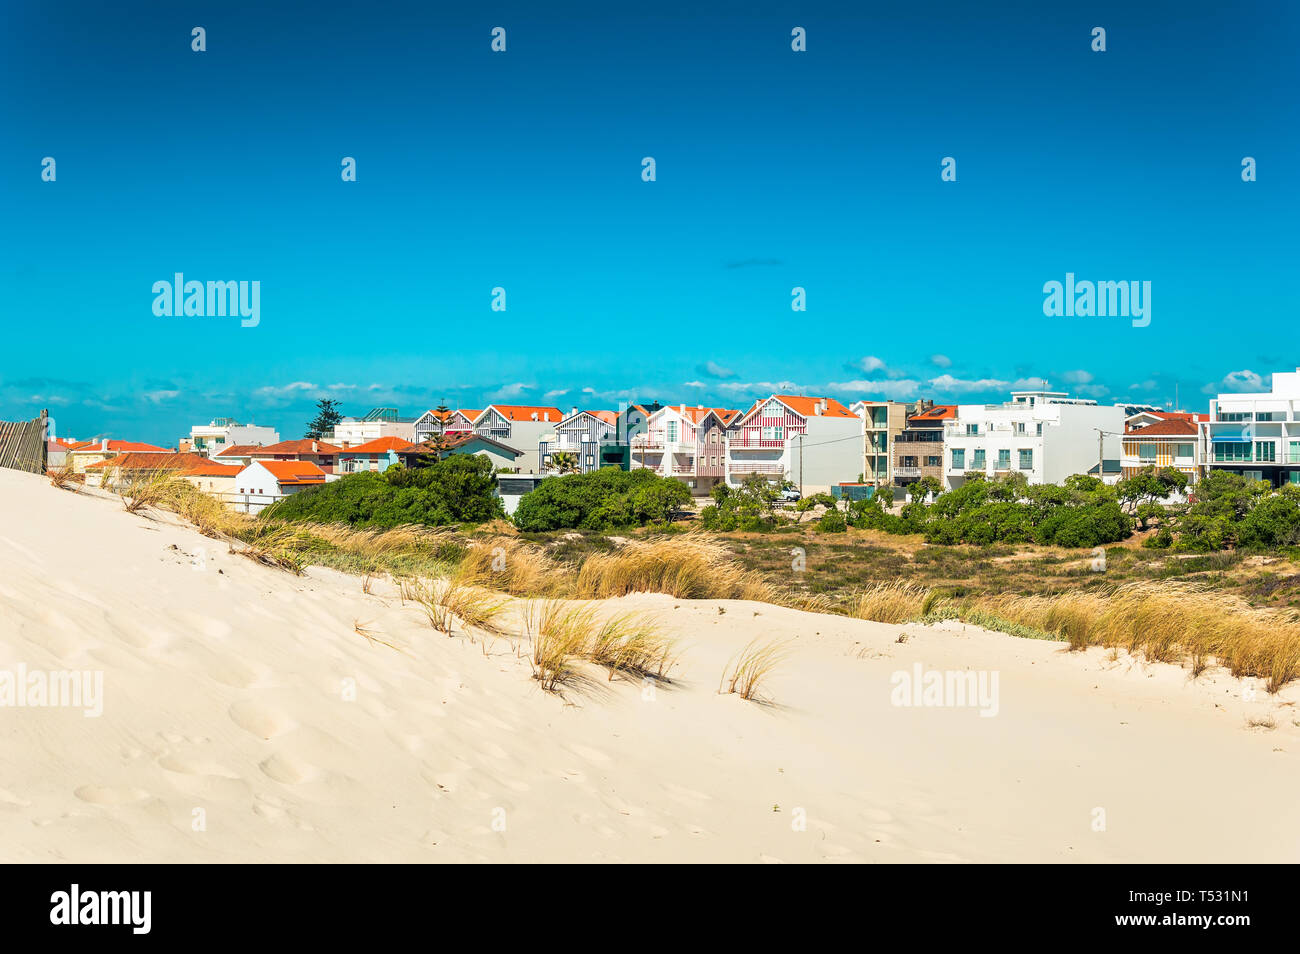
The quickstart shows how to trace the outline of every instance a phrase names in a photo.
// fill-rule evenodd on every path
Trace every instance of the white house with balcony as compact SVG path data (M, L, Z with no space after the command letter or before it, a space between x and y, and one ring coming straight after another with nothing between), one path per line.
M1238 473L1250 480L1269 480L1275 487L1285 483L1300 483L1300 368L1293 372L1277 372L1272 375L1272 390L1265 392L1221 394L1210 401L1209 419L1198 422L1200 449L1205 470L1223 469Z
M190 430L189 447L192 451L211 458L220 455L221 451L229 447L240 445L268 445L277 443L281 440L278 432L270 426L244 425L233 419L223 417L214 419L208 425L193 425Z
M1095 401L1067 397L1063 392L1037 391L1015 391L1010 401L999 404L964 404L957 407L956 417L944 424L944 485L950 489L963 485L969 472L982 472L991 478L1003 473L1022 472L1031 484L1061 484L1072 474L1087 474L1105 460L1111 464L1100 468L1100 473L1117 475L1125 422L1125 408L1117 406L1099 406Z
M414 441L414 429L415 419L400 417L396 408L374 408L361 418L345 417L336 424L331 435L327 438L328 442L345 449L383 438L395 438L409 443Z
M730 487L739 487L750 475L757 474L773 481L791 480L804 494L829 491L832 485L856 479L863 462L863 420L837 401L828 398L791 395L772 395L756 404L727 427L725 480Z
M575 472L586 474L601 467L601 448L618 443L619 417L616 412L607 410L579 410L575 407L553 430L543 435L539 443L538 453L543 472L558 472L556 455L568 455L575 465Z

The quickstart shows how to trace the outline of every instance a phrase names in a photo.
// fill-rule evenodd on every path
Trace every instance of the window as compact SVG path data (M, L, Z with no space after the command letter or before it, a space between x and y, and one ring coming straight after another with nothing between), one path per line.
M965 449L953 449L951 452L951 461L952 459L951 469L956 470L965 470Z
M1020 449L1018 453L1019 455L1019 465L1018 470L1033 470L1033 449Z
M1043 436L1043 425L1040 421L1036 426L1036 430L1037 436Z
M1157 460L1158 452L1158 446L1152 442L1144 442L1138 444L1138 457L1140 461L1149 462L1153 462Z
M1289 444L1288 458L1287 463L1300 463L1300 441L1291 441Z
M784 427L780 425L773 427L774 439L779 440L784 440Z
M937 467L941 466L941 458L938 456L927 456L925 459L925 466L932 467Z
M978 436L979 432L979 424L966 424L966 436Z
M1272 441L1257 441L1255 444L1255 460L1262 462L1274 462L1276 459L1276 444Z
M1272 412L1258 412L1255 417L1256 420L1262 422L1269 422L1275 420L1274 413ZM1282 420L1279 416L1278 420Z
M986 466L986 457L984 449L974 449L973 453L972 468L976 470L985 470Z
M1180 458L1190 458L1194 457L1194 444L1177 444L1175 447L1175 457Z
M667 424L667 441L674 444L677 440L677 421L669 421Z
M1250 419L1250 414L1245 412L1220 412L1217 416L1217 420L1227 422L1245 421Z
M1016 422L1014 427L1015 433L1020 434L1024 434L1026 431L1026 424L1023 422Z
M770 426L763 426L761 429L761 439L766 440L773 440L773 428Z
M996 467L997 470L1010 470L1010 449L999 449Z
M1216 462L1251 461L1251 444L1244 442L1213 442L1213 457Z

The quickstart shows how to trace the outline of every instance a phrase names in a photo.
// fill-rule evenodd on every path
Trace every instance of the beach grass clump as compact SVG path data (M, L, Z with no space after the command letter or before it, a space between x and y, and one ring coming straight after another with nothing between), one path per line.
M561 600L543 600L532 612L532 649L530 660L533 676L545 691L556 692L569 683L578 673L578 664L590 642L596 614L591 608L566 606Z
M78 492L85 483L85 474L77 473L69 464L47 468L46 475L53 487L60 489Z
M728 694L739 694L742 699L753 701L768 701L760 695L760 691L772 673L787 656L790 650L790 644L776 640L761 645L756 638L746 645L724 668L718 690L721 695L725 683Z
M758 575L739 566L723 543L698 534L684 534L676 537L649 541L629 541L611 553L591 553L581 564L573 590L577 598L612 598L638 592L656 592L686 599L739 599L778 602L775 589Z
M927 587L904 581L891 581L873 584L857 595L850 605L850 615L860 619L895 624L905 623L921 618L934 608L937 599Z

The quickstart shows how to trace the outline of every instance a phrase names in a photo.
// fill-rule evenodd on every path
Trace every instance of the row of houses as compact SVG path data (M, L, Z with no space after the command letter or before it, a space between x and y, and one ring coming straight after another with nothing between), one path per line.
M478 453L490 459L503 495L511 504L547 475L611 468L644 469L683 481L700 497L720 484L737 487L752 477L791 482L804 493L890 486L901 490L927 476L946 488L960 487L973 474L1021 473L1032 484L1059 484L1072 474L1091 473L1111 484L1148 466L1179 468L1193 484L1211 470L1224 469L1275 484L1300 483L1300 371L1274 373L1269 392L1221 394L1210 400L1208 413L1177 411L1142 405L1107 404L1051 390L1012 391L1007 401L993 404L946 404L865 400L846 405L827 397L774 393L745 409L653 402L621 405L618 410L494 404L482 409L435 409L407 419L391 408L377 408L360 418L345 418L326 439L280 440L275 430L221 418L194 430L178 449L117 440L51 442L50 456L95 479L120 480L136 471L170 469L249 512L306 487L365 471L380 472L395 464L415 466L433 454ZM263 438L242 444L234 438Z

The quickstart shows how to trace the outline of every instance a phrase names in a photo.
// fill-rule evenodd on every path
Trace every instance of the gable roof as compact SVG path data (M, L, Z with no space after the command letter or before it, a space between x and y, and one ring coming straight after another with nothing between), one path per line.
M150 470L184 471L204 463L204 457L191 453L175 453L129 452L88 465L87 470L139 469Z
M263 450L262 445L231 445L211 455L212 459L240 457L249 457L252 453Z
M275 478L279 484L286 485L317 483L324 483L326 478L325 473L313 463L300 461L254 461L249 467L260 466L270 472ZM241 473L248 468L240 468Z
M860 419L835 399L795 395L782 395L774 394L766 398L758 400L739 418L735 420L734 424L740 424L757 412L771 400L778 401L797 414L806 418L818 417ZM820 416L816 412L816 407L822 400L826 401L826 409Z
M334 455L341 452L342 448L322 441L303 438L298 440L289 440L270 445L253 448L248 452L254 456L264 454L301 454Z
M524 452L509 446L504 443L487 436L474 433L462 433L445 439L444 447L445 451L453 451L475 442L487 444L515 457L521 456Z
M936 405L907 418L908 422L917 421L939 421L956 418L958 405Z
M165 448L145 443L116 440L82 442L68 449L75 452L91 452L103 449L106 443L109 452L124 453L157 453L172 454L176 453L175 449Z
M493 404L484 409L484 413L494 410L509 421L516 422L532 422L534 412L538 415L536 421L558 423L565 417L558 408L554 407Z
M245 470L245 465L237 464L222 464L209 461L184 472L183 476L234 476Z
M349 448L337 450L339 455L348 455L385 454L392 450L401 453L425 453L428 449L404 439L390 436L378 438Z
M1196 436L1199 430L1197 424L1185 419L1175 418L1176 419L1163 420L1143 427L1127 430L1124 436Z

